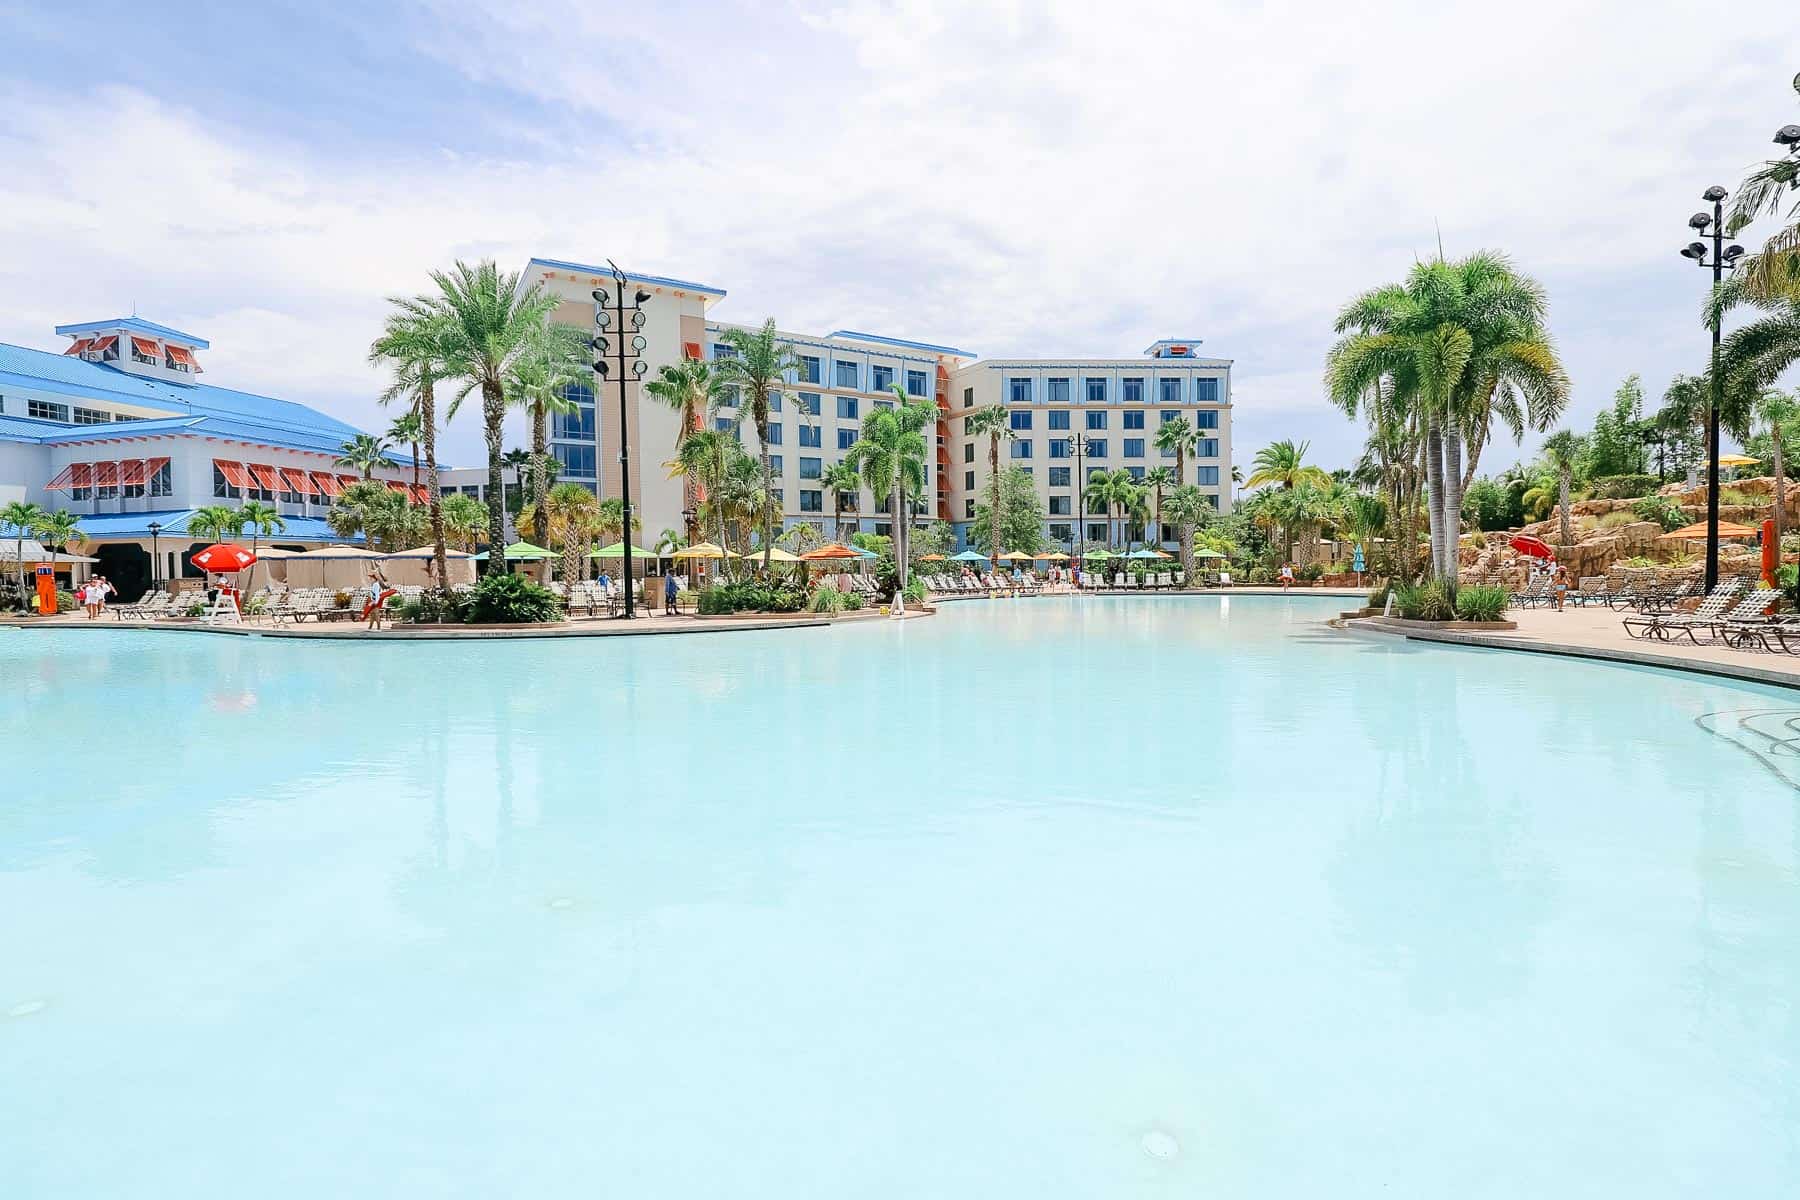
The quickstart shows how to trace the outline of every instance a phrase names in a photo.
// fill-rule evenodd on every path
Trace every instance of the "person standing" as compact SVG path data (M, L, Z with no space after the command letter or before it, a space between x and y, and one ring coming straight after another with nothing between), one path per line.
M369 568L367 585L368 599L363 614L367 621L367 629L372 630L379 630L384 606L388 598L396 593L389 587L380 563L372 563Z
M677 615L677 601L678 589L675 577L672 573L664 574L665 615Z
M1294 580L1294 571L1291 563L1284 563L1280 571L1280 578L1281 590L1285 593L1289 590Z

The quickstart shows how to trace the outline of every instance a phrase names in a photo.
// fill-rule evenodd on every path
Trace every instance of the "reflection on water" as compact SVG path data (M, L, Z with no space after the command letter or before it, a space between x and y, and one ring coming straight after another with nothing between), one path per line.
M0 912L0 1013L0 1150L11 1196L541 1195L602 1189L657 1196L867 1196L1772 1195L1795 1176L1800 810L1761 716L1720 725L1716 714L1781 710L1775 693L1622 668L1319 636L1335 600L1135 597L958 604L928 622L598 643L346 645L131 634L0 634L5 719L15 744L55 768L0 802Z

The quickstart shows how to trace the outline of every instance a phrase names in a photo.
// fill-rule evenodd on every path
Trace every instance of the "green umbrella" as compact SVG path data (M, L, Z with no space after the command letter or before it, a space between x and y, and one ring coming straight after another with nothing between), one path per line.
M529 560L554 559L558 557L556 553L525 542L517 542L505 547L504 556L510 560ZM489 556L487 551L475 556L477 560L486 560Z
M589 557L603 559L622 559L624 555L624 543L616 543L593 551ZM630 547L632 558L649 559L656 560L659 556L655 553L634 544Z
M1193 551L1192 556L1197 559L1222 559L1228 557L1224 554L1203 548L1198 548Z
M1117 557L1105 549L1094 549L1086 552L1081 556L1088 560L1105 560Z

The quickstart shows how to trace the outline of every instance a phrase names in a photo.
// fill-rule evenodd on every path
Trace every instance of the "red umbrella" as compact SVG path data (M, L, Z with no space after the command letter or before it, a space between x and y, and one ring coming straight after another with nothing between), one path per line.
M240 571L249 567L257 561L257 556L243 547L229 543L219 543L207 547L191 556L190 561L193 565L210 574L221 574Z
M1520 553L1529 556L1553 560L1555 555L1548 545L1538 538L1526 535L1514 535L1510 540L1511 547Z

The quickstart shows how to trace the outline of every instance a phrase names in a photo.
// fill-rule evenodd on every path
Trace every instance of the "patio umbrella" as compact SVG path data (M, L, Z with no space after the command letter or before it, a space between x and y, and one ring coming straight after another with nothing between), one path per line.
M592 552L588 557L600 559L619 559L624 557L625 549L625 543L615 543ZM656 559L660 556L633 543L630 548L631 557L641 559Z
M1018 551L1013 551L1000 556L1000 561L1019 562L1030 562L1035 560L1033 555Z
M1123 556L1129 560L1154 560L1167 559L1167 555L1157 551L1146 548L1141 548Z
M946 561L946 556L934 553L923 556L920 561L927 561L931 562Z
M988 557L970 549L952 556L949 561L976 562L989 562Z
M1087 560L1109 560L1117 556L1104 549L1093 549L1084 553L1081 557Z
M1757 464L1761 460L1740 454L1727 454L1720 456L1718 462L1721 467L1732 468Z
M1658 536L1657 541L1704 540L1708 536L1706 523L1700 522ZM1757 530L1731 522L1720 521L1718 525L1718 535L1721 539L1730 540L1747 539L1757 536Z
M674 552L669 557L678 560L714 560L727 558L730 553L714 542L701 542Z
M799 555L801 561L822 561L856 559L868 556L864 552L837 542L832 542Z
M1548 545L1538 538L1527 535L1515 535L1510 540L1511 547L1520 553L1532 557L1547 559L1554 559L1555 555Z
M801 558L780 547L776 546L769 549L769 559L771 563L792 563L801 561ZM759 548L748 550L742 557L747 561L755 560L760 561L764 552Z
M555 552L524 542L516 542L504 548L504 557L509 560L526 561L553 559L559 557ZM483 552L475 556L477 561L488 560L489 552Z
M1222 559L1227 557L1225 554L1208 549L1202 548L1194 549L1192 556L1196 559Z
M1037 559L1043 561L1068 561L1070 557L1068 554L1061 552L1051 552L1036 556Z
M251 566L257 561L257 555L238 545L230 543L217 543L204 548L191 556L189 561L196 567L209 574L235 573Z

